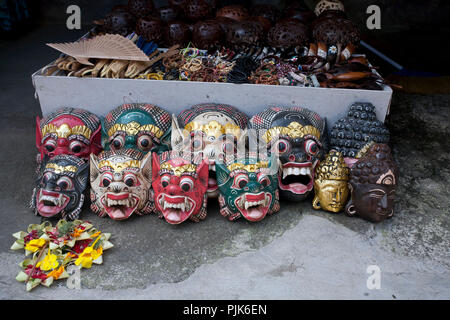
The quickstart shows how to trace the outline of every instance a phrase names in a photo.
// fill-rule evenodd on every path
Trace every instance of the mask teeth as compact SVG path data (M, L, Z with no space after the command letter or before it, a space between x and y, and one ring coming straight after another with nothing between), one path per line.
M244 206L245 210L246 210L251 207L255 207L260 205L264 205L265 207L266 200L264 199L265 200L255 201L257 202L252 202L246 201Z
M46 201L52 202L55 206L61 206L61 201L62 195L61 195L57 198L58 197L47 196L42 194L42 189L39 196L39 202Z
M164 200L165 196L163 195L162 195L159 200L159 202L160 206L164 208Z
M189 197L185 197L184 200L184 202L175 204L167 202L164 201L164 196L162 196L159 201L160 204L164 211L165 210L171 208L175 209L179 209L184 212L188 212L192 207L188 198Z
M61 205L65 202L64 201L62 194L60 194L58 200L58 206L63 206Z
M238 206L242 208L244 207L245 203L244 197L240 197L238 201Z
M310 167L304 167L300 168L296 167L288 167L283 169L283 173L282 178L284 179L286 176L291 175L306 175L312 178L311 170Z
M264 206L267 207L270 205L270 196L266 194L264 202Z
M185 197L185 203L184 201L185 211L189 211L191 207L190 204L190 203L187 197Z
M114 200L107 198L106 199L106 205L109 207L120 205L122 205L128 207L132 207L134 206L136 201L134 198L131 197L126 199L120 200Z

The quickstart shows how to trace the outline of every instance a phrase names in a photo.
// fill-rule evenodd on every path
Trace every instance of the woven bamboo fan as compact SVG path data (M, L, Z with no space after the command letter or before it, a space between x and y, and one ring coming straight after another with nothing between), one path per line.
M130 60L133 61L149 61L148 56L140 49L136 46L134 42L129 39L117 34L107 34L105 35L97 36L91 39L68 43L47 43L47 45L67 55L74 57L79 62L86 65L93 65L89 60L90 58L105 59Z

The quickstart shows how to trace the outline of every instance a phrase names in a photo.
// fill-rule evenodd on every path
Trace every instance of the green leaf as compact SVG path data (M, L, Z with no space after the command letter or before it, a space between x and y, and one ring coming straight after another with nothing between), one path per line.
M27 280L28 276L25 272L21 271L20 271L16 277L15 279L20 282L25 282Z
M29 278L31 279L27 282L26 286L26 290L29 291L30 291L41 283L43 281L40 279L35 279Z
M61 246L53 242L50 242L49 245L50 250L54 250L60 247Z
M72 222L68 222L64 220L60 220L59 222L58 220L57 226L60 238L62 236L64 236L72 232L75 226L76 225Z
M42 283L44 286L49 287L53 282L53 277L49 277L45 279Z
M106 250L111 248L115 246L110 242L108 241L104 241L103 244L103 250Z
M20 231L15 233L12 236L17 239L22 239L23 241L23 238L28 234L22 231Z
M34 264L34 260L28 259L26 259L20 263L19 262L19 266L23 268L24 270L28 265L32 265Z
M66 247L67 246L71 248L75 245L76 240L74 239L71 240L66 243Z
M103 242L102 238L101 240L100 238L95 244L93 247L94 249L98 249L101 245L102 247Z
M17 242L19 241L15 241L11 247L10 249L13 250L19 250L24 248L24 245L19 243Z

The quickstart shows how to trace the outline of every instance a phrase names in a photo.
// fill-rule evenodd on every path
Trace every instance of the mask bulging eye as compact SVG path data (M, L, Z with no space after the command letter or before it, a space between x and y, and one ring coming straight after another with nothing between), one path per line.
M69 190L73 188L73 184L71 179L67 177L63 176L64 177L59 178L57 182L58 187L62 188L60 189L63 190Z
M192 137L191 135L191 149L194 151L199 151L203 149L204 147L204 142L201 136L197 135L193 135Z
M290 147L290 143L286 140L284 139L280 139L274 144L273 151L281 155L289 151Z
M53 176L52 173L48 172L47 172L43 175L42 180L42 181L44 184L50 181Z
M268 176L262 173L261 172L258 176L258 181L264 188L270 185L270 180Z
M112 181L113 178L111 174L109 173L105 173L102 178L101 182L101 186L104 187L108 187Z
M170 177L166 175L161 178L161 184L163 188L164 186L164 188L168 186L170 183Z
M82 143L78 141L74 141L70 143L70 148L72 152L76 154L76 153L80 153L82 151L83 147Z
M308 154L312 155L316 155L318 153L319 149L318 145L317 144L314 140L307 140L305 143L305 150Z
M45 149L49 152L53 152L56 148L56 141L52 140L48 140L44 145Z
M180 187L184 192L188 192L193 189L194 185L194 182L189 178L182 178L180 182Z
M117 150L121 149L124 145L125 144L125 140L123 136L116 136L111 143L111 147L115 150Z
M240 189L244 188L247 184L248 182L248 178L246 174L238 174L234 179L233 187L239 189Z
M135 175L130 173L131 174L126 174L124 177L124 182L128 187L132 187L137 185L137 179Z
M146 151L150 150L153 146L153 144L150 136L146 135L143 135L138 138L137 144L140 150Z

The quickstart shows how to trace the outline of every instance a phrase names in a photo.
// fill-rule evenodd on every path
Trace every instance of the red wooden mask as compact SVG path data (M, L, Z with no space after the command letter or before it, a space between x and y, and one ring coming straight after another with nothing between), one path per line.
M83 109L67 108L63 108L55 111L41 120L38 116L36 119L36 145L39 151L41 161L46 154L51 158L57 155L65 154L88 160L91 153L98 154L101 150L101 126L99 118L95 115Z
M160 217L165 219L169 224L179 224L189 219L195 222L205 219L207 211L206 212L207 198L206 193L208 185L209 169L209 163L207 159L200 162L191 161L188 156L183 156L175 152L165 152L159 157L153 152L153 179L152 186L154 191L155 207Z

